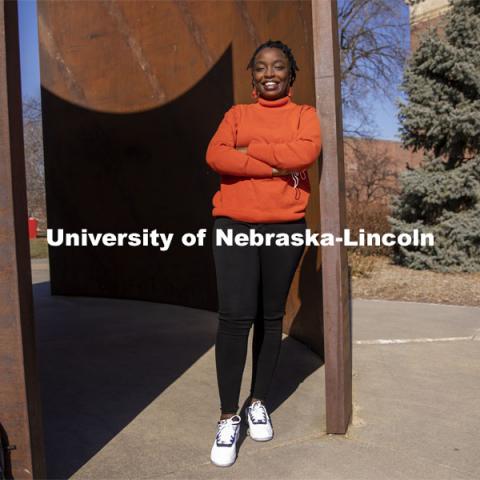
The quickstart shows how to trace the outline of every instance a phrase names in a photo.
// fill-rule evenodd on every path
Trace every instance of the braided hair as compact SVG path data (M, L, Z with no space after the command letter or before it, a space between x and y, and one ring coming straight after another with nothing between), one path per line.
M285 44L279 40L272 41L274 40L269 39L269 40L258 46L248 64L247 69L252 69L252 77L255 58L259 51L265 48L277 48L281 50L285 55L289 61L290 71L290 82L289 86L292 86L296 78L296 70L299 70L294 56L290 48Z

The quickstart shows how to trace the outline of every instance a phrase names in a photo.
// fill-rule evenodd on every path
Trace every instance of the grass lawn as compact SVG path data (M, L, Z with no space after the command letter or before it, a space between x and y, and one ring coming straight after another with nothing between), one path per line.
M30 250L31 258L48 258L48 248L47 239L43 237L34 239L30 239Z
M352 298L396 300L471 306L480 306L480 273L443 273L415 270L399 266L393 264L389 257L383 256L369 256L362 259L352 257Z

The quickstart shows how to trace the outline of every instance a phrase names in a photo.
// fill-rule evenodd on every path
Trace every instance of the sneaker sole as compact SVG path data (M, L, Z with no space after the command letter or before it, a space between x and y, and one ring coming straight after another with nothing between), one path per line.
M233 462L226 464L221 464L214 462L211 458L210 460L213 465L220 467L229 467L233 465L235 463L236 459L235 457L235 460Z
M246 432L247 435L251 437L250 438L256 441L263 442L269 441L273 439L273 435L269 437L261 438L263 437L253 437L250 433L250 429L248 428Z

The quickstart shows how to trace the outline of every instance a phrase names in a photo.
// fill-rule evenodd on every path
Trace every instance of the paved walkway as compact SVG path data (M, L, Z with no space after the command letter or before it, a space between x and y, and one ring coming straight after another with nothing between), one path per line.
M353 302L353 418L347 435L325 435L324 369L320 358L294 339L285 337L269 403L275 436L271 442L257 443L242 434L237 462L230 468L218 468L208 462L219 412L214 355L216 313L146 302L97 298L50 296L47 266L44 261L32 261L48 472L50 478L103 479L123 478L136 479L324 479L329 480L480 479L480 308L396 302L357 300ZM251 365L249 352L240 401L247 397Z

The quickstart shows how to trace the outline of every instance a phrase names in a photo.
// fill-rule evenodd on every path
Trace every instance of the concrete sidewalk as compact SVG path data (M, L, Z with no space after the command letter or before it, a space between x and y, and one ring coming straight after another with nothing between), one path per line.
M48 474L48 478L109 479L221 479L389 479L480 479L480 340L480 308L396 302L357 300L353 302L353 418L347 435L325 435L324 369L320 358L294 339L285 337L268 404L275 432L272 442L254 442L242 432L237 461L231 468L218 468L208 461L219 412L214 353L216 313L146 302L97 298L50 296L46 261L32 261ZM251 367L249 350L241 396L242 403L248 394Z

